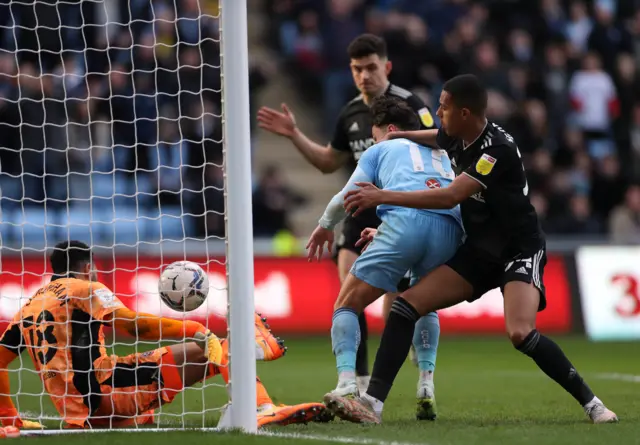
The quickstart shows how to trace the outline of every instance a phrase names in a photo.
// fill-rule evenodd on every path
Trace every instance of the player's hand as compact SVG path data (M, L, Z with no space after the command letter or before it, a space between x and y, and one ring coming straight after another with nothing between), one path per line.
M258 112L257 117L259 127L273 133L289 138L294 136L296 129L296 122L294 116L285 103L281 104L282 112L268 107L261 107Z
M195 335L196 342L202 349L204 354L208 361L216 365L222 365L223 349L219 339L208 330L205 332L197 332Z
M377 233L377 229L373 228L365 228L361 233L360 238L355 244L356 247L363 245L362 252L366 250Z
M331 253L332 251L334 239L334 234L333 230L326 229L322 227L318 226L314 231L310 237L306 247L308 250L308 261L310 262L314 260L320 261L322 257L325 243L326 243L328 252Z
M346 193L343 204L346 211L354 217L358 215L363 211L369 208L374 208L381 204L382 204L383 193L384 192L371 183L365 182L356 182L355 185L359 187L358 189L349 191Z

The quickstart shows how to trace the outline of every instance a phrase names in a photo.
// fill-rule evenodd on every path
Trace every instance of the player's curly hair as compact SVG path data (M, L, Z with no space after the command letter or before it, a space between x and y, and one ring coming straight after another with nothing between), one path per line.
M383 127L387 125L394 125L400 129L406 131L419 130L420 124L416 113L404 100L394 97L386 96L382 96L375 99L371 106L371 112L373 116L373 126L379 127Z
M91 262L92 255L90 247L81 241L71 240L60 242L54 247L50 257L50 262L53 273L57 276L67 276L75 272L79 272L83 270L85 265Z

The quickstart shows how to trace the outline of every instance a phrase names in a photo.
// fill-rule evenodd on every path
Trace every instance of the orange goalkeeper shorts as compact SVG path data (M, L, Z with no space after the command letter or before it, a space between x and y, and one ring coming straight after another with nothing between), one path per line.
M113 370L110 376L100 384L102 396L99 406L88 421L93 426L120 427L147 423L154 409L163 404L172 402L176 395L182 391L183 387L181 375L168 348L164 347L142 353L131 354L123 357L113 356L104 359L100 364L101 369L109 368Z

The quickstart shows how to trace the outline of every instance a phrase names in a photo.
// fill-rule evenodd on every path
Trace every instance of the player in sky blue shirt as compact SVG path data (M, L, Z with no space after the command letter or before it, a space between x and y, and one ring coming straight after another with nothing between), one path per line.
M447 187L455 177L449 158L444 150L428 148L417 144L406 139L393 139L378 143L363 153L356 170L357 176L354 182L370 182L382 189L396 191L411 191L422 190L426 188L436 188ZM441 210L423 209L412 209L419 213L432 212L449 215L462 224L459 206L452 209ZM404 211L405 208L384 205L380 205L377 209L378 216L382 219L385 214L390 211ZM352 188L352 180L348 185Z
M358 394L355 376L356 353L360 337L358 315L369 305L386 292L396 292L398 283L409 269L412 283L451 258L462 241L463 231L459 208L444 210L422 210L380 205L376 211L382 222L367 248L354 264L343 284L335 306L332 328L332 342L338 370L338 384L333 393L343 396ZM442 150L421 146L404 138L379 142L364 152L355 171L342 191L332 199L308 243L309 259L320 258L325 242L332 249L334 227L347 216L343 206L345 193L357 188L359 183L372 182L385 190L410 191L447 187L455 177L447 154ZM416 325L414 343L420 374L418 385L418 419L436 419L433 379L439 333L439 321L435 312L422 317ZM400 99L381 96L372 105L374 138L381 141L388 131L418 129L420 124L413 110Z

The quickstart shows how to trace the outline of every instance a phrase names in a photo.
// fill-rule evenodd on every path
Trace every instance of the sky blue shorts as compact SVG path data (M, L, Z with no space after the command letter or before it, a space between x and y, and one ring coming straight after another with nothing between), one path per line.
M372 286L390 292L397 292L397 285L409 270L412 285L432 270L448 261L454 254L462 241L464 230L452 216L428 212L421 212L410 209L394 209L384 214L376 236L366 250L358 258L352 267L351 274Z

